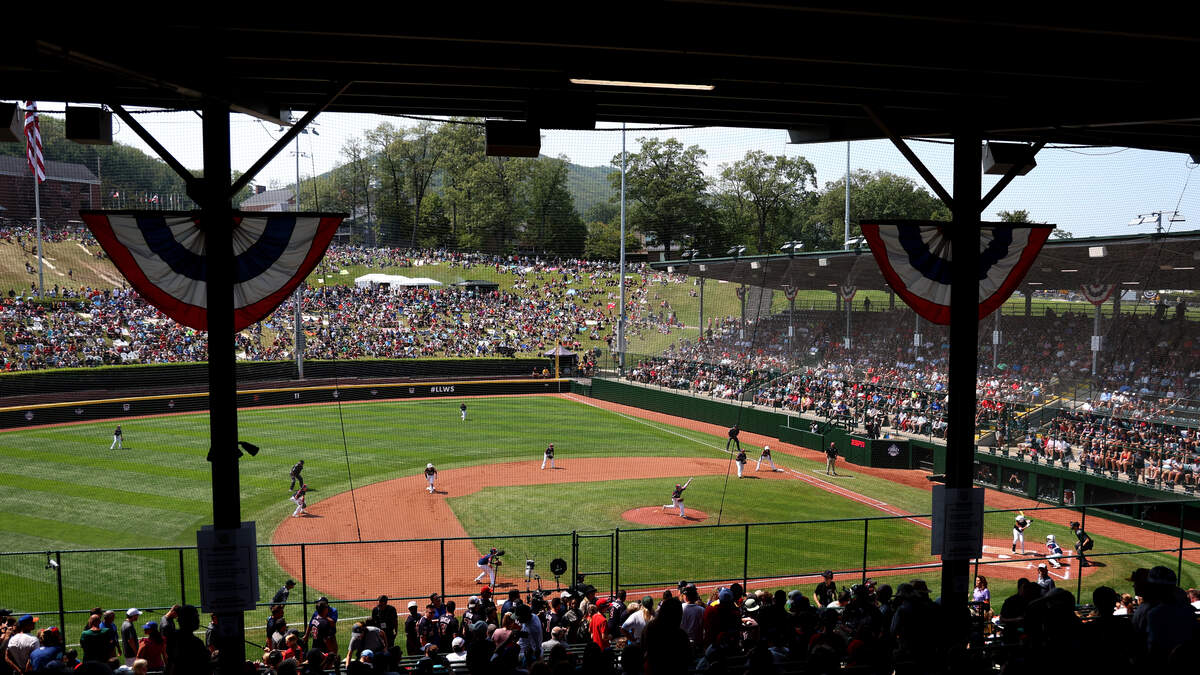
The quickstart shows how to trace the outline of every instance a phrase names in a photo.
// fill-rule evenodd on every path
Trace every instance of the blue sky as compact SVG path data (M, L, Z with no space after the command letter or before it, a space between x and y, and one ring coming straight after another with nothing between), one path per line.
M1190 221L1172 224L1175 230L1200 229L1200 184L1187 155L1116 148L1046 149L1038 154L1038 167L1027 176L1016 179L987 211L990 219L999 210L1027 209L1036 221L1053 223L1079 236L1129 234L1152 231L1152 226L1129 227L1128 222L1139 214L1157 210L1181 210ZM819 184L839 179L846 172L846 143L789 145L785 131L717 128L651 131L640 125L627 134L629 151L638 149L637 139L645 136L674 137L688 145L698 145L707 151L709 175L716 175L721 165L739 160L749 150L760 149L772 154L802 155L815 165ZM403 127L417 124L413 120L370 115L326 114L318 118L316 135L301 135L301 178L323 172L344 160L339 152L346 141L384 122ZM567 156L573 162L587 166L606 165L621 149L620 131L545 131L542 154ZM193 112L142 114L138 120L189 168L200 168L200 121ZM245 170L281 134L278 127L243 115L232 116L233 168ZM850 162L852 169L884 170L910 177L922 185L923 181L888 141L867 141L850 144ZM914 141L910 145L948 189L951 184L951 145ZM258 177L259 183L282 185L294 183L296 171L293 147L276 158ZM114 140L150 151L128 128L114 119ZM42 102L42 110L63 110L62 103ZM997 178L984 176L985 192ZM603 124L610 129L620 125Z

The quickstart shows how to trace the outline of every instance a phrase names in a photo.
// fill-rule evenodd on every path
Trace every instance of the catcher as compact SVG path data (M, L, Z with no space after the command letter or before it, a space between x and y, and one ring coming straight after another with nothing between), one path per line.
M496 570L503 563L500 559L505 553L504 549L491 548L488 554L480 558L477 562L477 566L482 570L475 580L475 583L482 583L485 576L489 577L489 586L495 587L496 583Z
M685 517L685 510L683 494L694 478L689 478L685 484L676 484L671 497L672 503L667 505L663 505L663 508L677 508L679 517Z

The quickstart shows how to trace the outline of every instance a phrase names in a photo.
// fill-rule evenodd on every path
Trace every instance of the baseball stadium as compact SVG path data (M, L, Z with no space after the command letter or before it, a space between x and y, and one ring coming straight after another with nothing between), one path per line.
M511 16L481 22L425 9L411 29L347 19L181 19L168 35L118 21L35 25L5 48L0 154L0 672L197 673L1023 673L1067 657L1081 669L1192 672L1200 649L1200 266L1200 189L1190 184L1200 153L1194 102L1159 98L1196 31L1173 16L1024 17L930 9L904 14L807 6L620 2L615 17L542 31ZM861 39L849 56L839 34Z

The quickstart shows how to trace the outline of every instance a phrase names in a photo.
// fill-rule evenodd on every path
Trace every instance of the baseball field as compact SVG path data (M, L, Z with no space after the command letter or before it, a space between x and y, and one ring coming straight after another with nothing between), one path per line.
M544 587L554 587L549 561L562 557L598 587L668 588L683 579L711 584L747 577L766 588L810 588L821 570L832 569L847 586L860 578L864 559L874 578L895 582L921 576L937 590L939 573L930 554L928 517L930 492L922 473L841 467L839 477L828 477L817 453L743 433L743 444L750 458L745 479L738 479L720 428L569 395L539 395L313 405L241 411L238 436L263 448L259 455L240 460L243 519L257 522L261 595L265 603L288 577L308 582L292 591L292 604L326 595L341 606L341 619L366 613L352 603L385 593L394 598L426 597L435 591L461 597L475 592L476 559L491 546L506 549L497 590L526 589L525 560L533 560ZM0 604L57 620L59 572L69 638L77 637L90 607L160 609L182 599L199 604L195 551L195 530L212 520L206 414L122 419L124 449L111 449L114 420L0 432ZM1034 558L1007 555L1012 513L987 515L988 554L979 572L992 578L993 597L1006 597L1018 576L1034 576ZM1100 583L1124 590L1131 569L1178 562L1175 553L1144 553L1098 559L1082 581L1085 601ZM1098 553L1174 547L1173 539L1094 519L1088 521ZM1073 511L1032 511L1026 550L1039 553L1046 533L1073 542L1065 525ZM304 481L310 486L308 515L292 519L288 471L300 459L305 460ZM682 519L666 510L673 486L694 477L684 499L690 518ZM1012 495L989 492L989 508L1036 508ZM754 470L762 443L771 443L778 471ZM1182 586L1200 584L1200 568L1191 560L1183 562ZM436 494L428 494L422 472L428 462L437 467ZM544 447L556 445L555 469L541 469ZM266 608L247 614L247 626L263 625ZM1077 583L1069 571L1055 574L1073 592ZM297 605L286 613L295 626L305 619ZM260 643L261 631L247 630L249 642ZM468 404L467 421L460 420L459 404ZM47 551L62 568L49 567Z

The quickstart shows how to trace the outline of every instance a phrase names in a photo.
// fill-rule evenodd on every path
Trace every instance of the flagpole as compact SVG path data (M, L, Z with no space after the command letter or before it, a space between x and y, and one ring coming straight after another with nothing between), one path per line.
M34 174L35 218L37 242L38 272L38 282L37 297L42 299L44 286L43 275L42 231L41 225L40 210L40 194L38 177Z

